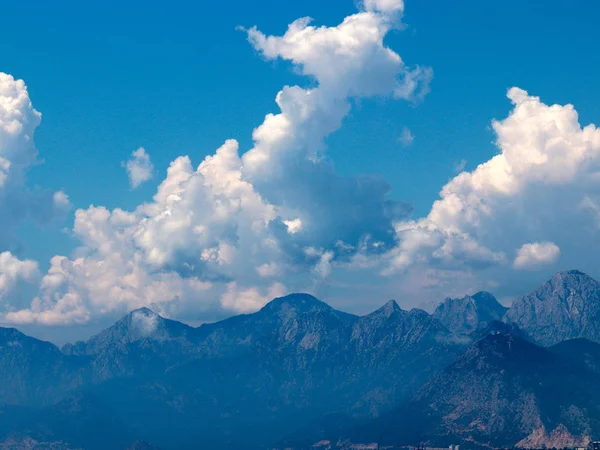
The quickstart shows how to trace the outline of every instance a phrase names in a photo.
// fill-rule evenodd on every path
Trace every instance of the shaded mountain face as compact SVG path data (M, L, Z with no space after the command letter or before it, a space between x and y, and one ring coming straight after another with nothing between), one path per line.
M552 349L543 348L507 333L497 332L489 335L471 347L446 369L430 381L407 403L366 425L352 437L359 442L375 441L384 444L417 444L421 442L440 446L450 442L461 442L472 447L511 447L516 445L538 447L566 447L586 444L590 437L600 433L600 394L597 388L600 377L583 359L566 357L564 353L577 354L589 353L591 344L595 359L598 349L592 344L583 340L570 342L568 352L563 348Z
M600 344L583 339L572 339L574 340L565 341L551 347L552 351L560 355L570 362L568 364L582 366L595 373L600 375Z
M473 342L477 342L483 339L489 335L500 334L508 334L525 341L533 342L533 340L526 332L522 330L516 325L512 323L507 323L497 320L493 320L484 327L478 329L469 335L469 336Z
M332 352L337 352L348 341L353 324L359 317L335 310L325 303L308 294L293 294L288 296L275 299L256 313L236 316L214 324L205 324L198 329L200 340L199 348L203 355L238 356L250 352L277 355L287 351L313 359L325 358Z
M433 317L442 323L445 327L454 332L460 334L469 334L486 325L493 321L502 319L508 309L499 303L493 295L487 292L480 292L472 296L466 296L462 298L447 298L436 308Z
M370 387L356 407L377 415L394 404L405 399L434 374L447 365L469 344L469 340L457 336L424 311L417 309L402 311L395 301L391 301L378 310L357 320L353 327L349 354L354 360L353 366L355 371L364 375L364 385Z
M122 376L130 376L143 373L149 375L163 372L170 366L184 362L197 353L198 330L182 323L164 318L145 307L133 311L110 327L104 330L87 341L63 346L62 351L67 355L87 357L91 362L88 368L91 377L96 382Z
M85 383L86 375L84 368L86 361L64 355L55 345L29 337L12 328L0 328L0 404L37 406L51 403L61 398L67 391Z
M506 315L504 320L515 324L526 332L541 345L548 346L570 339L584 338L600 343L600 283L582 272L574 270L559 273L535 291L515 301Z

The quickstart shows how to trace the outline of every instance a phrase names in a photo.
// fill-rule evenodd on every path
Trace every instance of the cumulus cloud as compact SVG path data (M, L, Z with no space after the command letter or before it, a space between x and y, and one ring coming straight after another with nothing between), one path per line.
M152 177L154 167L150 159L150 155L141 147L133 152L132 153L131 157L127 162L121 163L126 169L131 187L135 189L145 182L151 179Z
M67 196L64 192L38 191L32 192L26 184L26 172L29 167L37 163L37 150L34 144L34 133L41 120L41 114L34 109L24 82L0 71L0 233L0 250L10 250L15 247L16 240L15 231L19 223L28 218L39 224L45 224L56 218L63 217L71 206Z
M196 166L187 155L172 161L152 200L130 211L94 206L76 211L73 233L82 245L71 256L55 256L47 273L42 277L33 261L21 261L7 251L0 256L0 295L4 295L4 319L9 322L50 324L85 323L91 318L149 305L167 315L200 314L211 309L242 312L255 311L273 297L285 294L292 284L305 287L343 272L348 279L359 269L372 297L373 286L382 282L381 274L392 276L412 298L420 290L447 295L463 295L465 285L489 289L508 273L519 277L519 269L550 270L558 263L583 268L597 263L600 222L600 131L593 125L581 126L573 105L550 105L516 87L507 92L513 108L506 118L492 122L499 153L470 172L463 170L447 183L425 217L410 220L408 205L388 199L390 185L379 176L340 177L325 157L327 137L341 127L355 100L376 96L400 98L415 103L428 91L432 73L428 68L407 66L399 55L383 44L386 34L399 24L405 7L401 0L365 0L360 10L333 27L315 26L306 18L293 22L282 36L267 36L255 27L247 30L248 41L267 60L287 60L308 79L310 87L284 86L275 98L279 111L267 115L253 132L253 147L242 153L236 140L229 140ZM37 160L32 135L41 117L32 106L23 83L6 76L0 78L0 215L10 210L12 215L0 227L0 243L24 216L49 219L69 207L68 197L61 192L33 196L24 187L24 170ZM21 285L40 285L32 303L22 307L15 296ZM132 165L145 160L152 173L149 156L141 149L132 155ZM132 184L143 179L139 174L131 177Z
M265 278L278 276L281 275L281 270L280 266L276 263L266 263L256 268L257 272L260 276Z
M379 260L387 274L397 274L414 267L442 270L464 271L468 273L487 268L496 268L492 273L501 278L510 268L507 255L518 254L512 265L517 269L551 267L561 256L561 264L588 268L598 251L597 238L598 226L596 205L600 204L600 132L595 125L581 126L573 105L548 105L521 89L513 88L507 92L514 108L506 119L492 121L499 153L470 172L463 171L442 188L440 199L435 202L427 216L418 220L397 222L396 227L398 245Z
M281 297L287 293L285 286L280 283L273 283L263 295L258 288L252 287L245 289L239 289L236 282L232 282L227 285L227 289L221 297L221 304L225 309L241 313L246 313L253 312L261 308L268 302L274 298Z
M467 160L463 159L456 163L454 170L457 174L463 172L466 167L467 164Z
M283 222L286 226L289 234L294 234L298 232L302 229L302 222L300 219L296 218L297 219L289 220L284 220Z
M539 266L553 263L560 257L560 250L558 246L551 242L541 242L537 243L532 243L524 244L517 252L517 256L513 263L513 267L519 269L524 269L535 268Z
M172 162L152 201L129 211L92 206L76 212L73 232L82 244L72 257L56 256L47 275L42 279L40 292L28 308L6 314L6 321L49 324L85 322L91 317L151 304L175 314L181 309L198 311L214 307L243 312L257 309L269 299L286 291L282 284L270 282L271 277L298 278L307 285L311 279L329 277L337 264L351 259L354 253L381 254L395 245L394 221L405 219L410 209L407 205L387 198L391 186L379 176L340 177L323 157L326 137L340 127L354 99L383 95L417 102L427 91L432 69L407 66L399 55L384 45L384 36L397 25L404 6L399 0L366 1L362 10L333 27L316 27L306 18L293 22L283 36L266 36L255 27L247 30L248 40L266 59L288 59L315 87L286 86L275 96L280 112L268 115L253 133L254 147L240 155L237 141L229 140L195 169L189 157L183 155ZM150 167L146 153L140 148L127 166L134 187L152 170L136 171L139 166Z
M374 286L393 280L410 299L419 295L463 295L466 288L493 289L506 274L518 277L522 269L551 270L558 264L584 268L597 263L600 222L600 131L593 125L581 126L573 105L550 105L516 87L507 92L513 108L506 118L492 122L498 154L469 172L462 161L457 168L460 173L447 183L425 217L410 220L408 205L389 199L390 185L379 176L340 177L325 157L327 137L341 127L355 100L371 97L394 97L417 103L428 91L432 73L429 68L407 66L398 54L384 45L385 35L399 24L405 7L401 0L365 0L359 11L333 27L314 26L308 17L293 22L282 36L268 36L255 27L246 30L249 42L266 60L285 59L307 78L310 87L284 86L274 98L279 110L270 114L253 130L253 147L242 153L236 140L229 140L196 166L187 155L173 159L152 200L130 211L93 206L76 211L73 233L82 245L70 256L55 256L47 273L42 277L35 262L19 260L10 252L0 253L0 295L4 303L4 319L9 322L50 324L85 323L92 318L148 305L164 314L192 316L213 309L250 313L294 286L308 286L341 273L355 286L357 269L372 299ZM61 192L31 195L24 184L25 169L37 160L32 136L41 116L33 109L23 82L0 75L0 216L7 215L0 227L0 246L21 219L30 216L44 222L70 207L67 195ZM153 172L149 156L140 148L126 165L133 188ZM20 286L38 286L32 302L21 308ZM412 141L412 133L406 128L405 143Z
M4 307L11 308L17 306L15 300L12 296L21 283L31 284L36 282L41 275L38 266L37 262L30 260L20 260L9 252L5 251L0 254L0 305L4 304ZM8 299L13 300L8 304Z
M383 12L388 14L393 13L403 13L404 9L404 0L365 0L364 4L366 11L378 11Z

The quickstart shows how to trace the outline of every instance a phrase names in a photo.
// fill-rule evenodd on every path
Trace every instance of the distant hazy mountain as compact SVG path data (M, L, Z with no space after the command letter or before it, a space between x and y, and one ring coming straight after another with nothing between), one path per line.
M582 272L574 270L556 274L547 282L531 293L515 301L505 316L505 321L514 323L526 332L539 343L546 346L551 345L570 339L584 338L600 343L600 283Z
M9 404L39 406L52 403L60 399L69 390L81 385L85 382L86 376L84 368L87 363L84 359L70 357L64 354L53 344L35 339L25 335L13 328L0 328L0 405Z
M474 295L461 298L446 298L438 307L432 316L438 320L446 327L453 332L461 334L469 334L493 321L501 320L506 313L508 309L499 303L493 295L487 292L480 292Z

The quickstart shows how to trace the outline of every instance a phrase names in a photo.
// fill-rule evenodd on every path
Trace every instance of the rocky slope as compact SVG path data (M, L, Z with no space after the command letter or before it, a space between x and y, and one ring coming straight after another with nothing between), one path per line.
M8 404L38 406L52 403L60 399L67 392L85 383L87 379L87 373L85 369L88 361L82 358L70 357L64 354L53 344L35 339L25 335L13 328L0 328L0 404Z
M472 333L478 329L484 327L491 322L501 320L506 313L508 309L499 303L493 295L487 292L480 292L474 295L461 298L446 298L435 310L433 317L442 323L445 327L454 332L460 334L468 334Z
M424 442L434 446L442 446L449 442L462 443L471 447L510 447L516 445L554 446L581 445L600 432L600 394L597 389L600 378L590 367L565 356L563 349L543 348L507 333L496 333L489 335L471 347L445 370L430 381L407 403L365 426L353 436L355 441L366 442L373 441L390 444L416 444ZM579 354L588 346L588 342L578 341L570 344L569 352Z
M506 314L504 320L516 324L539 343L546 346L555 344L569 339L584 338L600 343L600 283L582 272L575 270L558 273L536 290L516 300Z

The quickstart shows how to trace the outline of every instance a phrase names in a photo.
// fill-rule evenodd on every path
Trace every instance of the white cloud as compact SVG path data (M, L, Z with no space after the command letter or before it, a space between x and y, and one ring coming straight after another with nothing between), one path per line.
M517 252L517 256L514 261L513 267L519 269L525 269L536 268L542 265L545 265L553 263L557 261L560 255L560 250L558 246L551 242L525 243Z
M298 233L302 228L302 222L300 219L296 218L297 219L289 220L285 220L282 222L286 225L288 232L288 233L293 234Z
M405 6L398 0L365 0L362 10L332 27L312 26L308 18L293 22L283 36L267 36L254 27L247 31L249 41L265 59L285 59L309 79L311 87L286 86L276 95L277 112L268 115L253 133L254 147L242 154L236 140L229 140L196 167L187 155L174 159L152 200L130 211L93 206L76 211L73 232L82 244L72 256L55 256L31 304L21 308L15 294L21 284L37 284L36 263L18 260L8 252L4 269L0 266L0 291L4 288L5 318L8 322L53 324L84 323L96 317L149 305L168 314L199 314L212 309L245 312L256 310L271 298L287 291L284 285L305 287L319 280L334 278L341 271L354 287L357 269L371 299L373 286L393 280L410 296L463 295L467 289L496 287L501 277L520 275L510 267L552 270L557 262L574 267L597 266L600 224L600 132L593 124L581 128L574 106L548 105L516 87L507 91L514 108L505 119L492 122L499 154L468 172L461 161L459 174L444 186L426 217L408 221L409 207L387 198L391 186L379 176L340 177L324 157L326 137L339 128L356 99L385 95L416 102L427 92L432 70L407 66L399 55L384 45L385 35L398 24ZM70 207L67 195L61 192L33 196L25 189L24 172L37 159L32 137L41 117L31 104L24 83L4 74L0 79L0 215L12 210L0 227L0 247L20 220L29 216L45 221ZM147 157L144 175L153 173L148 155L141 149L133 153L132 164ZM132 186L145 177L130 173ZM412 141L412 133L407 129L405 142ZM379 273L395 276L381 281Z
M255 27L248 30L248 40L267 59L282 59L290 61L298 67L303 74L314 78L319 85L311 90L295 86L286 86L277 96L276 101L282 113L267 115L263 124L254 131L255 147L244 155L245 172L265 174L264 169L277 167L291 158L290 153L299 153L303 157L316 158L323 147L323 138L340 127L342 118L350 111L349 98L389 95L412 100L421 97L427 90L432 75L431 68L408 68L399 55L383 44L383 39L393 26L387 15L368 7L368 11L355 14L345 18L337 27L316 27L310 25L311 18L304 18L294 21L283 36L266 36ZM368 5L399 3L380 1Z
M37 223L43 224L64 216L71 206L67 195L63 192L38 191L32 192L26 184L26 171L32 165L37 163L37 150L34 144L34 133L41 120L41 114L33 108L26 86L22 80L16 80L10 75L0 72L0 233L0 251L16 247L15 231L19 223L26 219L30 219Z
M131 187L135 189L145 182L151 179L154 167L150 159L150 155L141 147L132 153L131 158L126 162L122 163L126 169Z
M367 11L377 11L389 14L392 13L403 13L404 9L404 0L365 0L364 5Z
M468 162L464 159L462 159L455 165L454 169L457 174L463 172L466 167L467 163Z
M281 275L281 269L279 265L275 263L267 263L265 264L260 265L262 266L257 267L257 272L261 277L266 278Z
M158 315L153 312L149 311L136 310L131 316L132 324L132 331L136 334L134 334L133 338L142 338L147 337L153 334L157 329L159 324Z
M401 136L398 140L399 143L404 146L408 146L412 144L414 140L414 137L410 129L406 127L405 126L402 130Z
M499 154L469 172L463 170L441 189L440 196L425 217L408 221L409 207L387 198L391 186L379 176L340 177L324 157L326 137L339 128L356 99L385 95L416 102L427 92L432 70L407 66L399 55L384 45L385 34L399 25L404 6L399 0L366 0L361 11L332 27L312 26L308 18L293 22L283 36L267 36L254 27L247 31L249 41L264 58L286 60L309 79L311 87L286 86L276 95L277 112L267 115L253 133L254 147L241 154L237 141L229 140L196 167L187 155L174 159L152 200L130 211L93 206L76 211L73 232L82 244L72 256L55 256L32 303L21 309L15 295L21 284L37 284L32 262L19 261L9 252L3 275L5 320L16 323L84 323L95 317L149 305L172 314L198 314L211 309L245 312L256 310L272 297L288 291L284 286L308 286L316 281L333 278L341 271L353 283L358 269L372 297L372 286L380 282L379 273L387 274L412 295L424 290L431 296L443 293L464 294L461 290L475 286L488 288L507 275L520 276L512 267L551 270L558 263L583 268L597 263L600 222L600 132L593 124L581 128L574 106L548 105L516 87L507 91L514 108L505 119L492 122ZM37 159L32 137L41 117L32 106L23 83L5 75L0 78L0 214L15 210L0 227L0 246L19 221L28 215L45 221L69 207L68 197L62 192L33 196L25 189L24 172ZM148 158L142 148L130 161Z
M245 289L238 289L236 282L232 282L227 285L227 291L221 296L221 304L225 309L243 313L253 312L263 307L268 302L274 298L283 296L287 293L285 286L279 283L274 283L269 287L267 292L263 296L256 287Z
M318 263L315 265L314 270L320 277L324 279L331 275L333 269L332 264L332 260L334 259L334 255L333 251L324 251L320 256Z
M41 275L38 266L37 262L30 260L20 260L9 252L5 251L0 253L0 305L7 302L16 289L21 283L30 284L35 283ZM10 305L3 305L6 307L16 306L13 298Z
M515 108L506 119L492 122L499 153L470 172L463 171L443 187L440 196L426 217L418 220L398 222L396 226L398 246L379 259L387 274L399 273L413 267L481 273L477 276L482 283L487 277L506 279L510 266L505 255L518 254L513 267L551 270L560 255L562 265L584 268L596 267L598 220L596 205L600 205L600 131L593 125L581 127L573 105L546 105L539 99L518 88L512 88L507 93Z
M76 212L73 232L83 244L71 258L56 256L41 284L40 292L29 308L7 314L6 321L54 324L86 321L90 318L152 303L175 314L182 310L196 312L217 307L244 312L258 308L271 297L284 291L283 285L269 282L269 277L298 278L308 284L312 278L330 277L337 260L347 260L360 248L363 253L381 253L395 244L392 221L407 217L408 206L386 198L391 186L379 176L347 178L336 175L331 165L322 158L325 137L339 128L355 97L388 96L416 101L428 91L431 69L407 67L398 54L383 45L384 36L393 28L402 9L401 1L379 1L366 3L365 10L348 17L336 27L313 27L306 18L293 22L283 36L266 36L255 28L248 30L248 39L266 59L286 59L317 84L313 87L286 86L275 97L281 112L267 115L263 123L253 131L254 147L240 157L237 141L229 140L195 169L187 156L178 157L171 164L152 201L130 211L93 206ZM147 156L142 148L134 153L129 169L133 187L152 170L132 171ZM312 253L306 249L320 249Z

